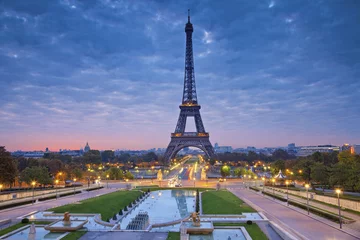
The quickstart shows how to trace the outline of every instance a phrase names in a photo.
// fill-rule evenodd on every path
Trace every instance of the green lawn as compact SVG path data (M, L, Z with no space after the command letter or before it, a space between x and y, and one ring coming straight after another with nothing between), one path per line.
M202 193L202 206L203 214L240 214L244 212L256 212L256 211L230 192L226 190L222 190L220 191L208 191Z
M75 213L100 213L103 221L113 217L114 214L118 212L141 195L141 191L118 191L112 193L89 199L73 204L70 204L50 209L48 210L57 213L62 213L66 212Z
M167 240L180 240L180 233L178 232L169 232L168 235Z
M87 231L78 231L74 232L71 232L61 239L62 240L76 240L78 239L87 233Z
M244 226L251 237L252 239L257 240L265 240L269 239L267 237L261 230L258 226L258 225L254 223L251 225L250 225L243 223L215 223L212 225L217 226Z
M22 222L18 223L7 228L0 230L0 236L4 235L13 231L24 226L31 224L33 222L27 223L20 223ZM43 222L37 221L39 222L34 222L34 224L41 225L47 225L51 223L52 222Z

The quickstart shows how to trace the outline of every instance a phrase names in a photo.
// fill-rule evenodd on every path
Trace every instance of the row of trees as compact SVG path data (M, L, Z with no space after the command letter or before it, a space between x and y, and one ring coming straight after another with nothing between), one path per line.
M332 187L334 186L338 186L351 191L360 191L360 155L352 154L348 151L341 151L343 152L322 153L317 152L310 156L306 157L301 157L296 160L278 160L273 163L272 171L275 173L281 169L290 179L299 180L309 183ZM290 171L294 174L289 174Z
M247 153L229 153L229 152L221 154L217 154L217 159L213 159L209 160L212 165L216 162L214 161L218 160L224 162L240 162L238 161L246 162L250 164L256 161L271 162L272 162L276 160L282 160L295 159L297 158L293 155L292 155L281 149L276 149L272 155L273 156L268 156L262 153L258 154L256 152L250 151Z

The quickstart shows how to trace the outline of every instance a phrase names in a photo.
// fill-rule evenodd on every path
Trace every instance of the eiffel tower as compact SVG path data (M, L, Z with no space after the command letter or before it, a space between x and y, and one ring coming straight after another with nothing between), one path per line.
M185 70L183 96L182 103L179 107L180 109L180 113L174 133L171 133L171 139L164 156L167 163L182 149L186 147L196 147L202 150L209 157L214 157L215 153L209 139L209 133L205 131L205 129L201 118L200 111L201 106L198 103L195 82L194 65L192 41L193 26L190 20L190 15L188 15L188 21L185 26L186 40ZM196 132L185 132L186 122L188 117L194 117L196 128Z

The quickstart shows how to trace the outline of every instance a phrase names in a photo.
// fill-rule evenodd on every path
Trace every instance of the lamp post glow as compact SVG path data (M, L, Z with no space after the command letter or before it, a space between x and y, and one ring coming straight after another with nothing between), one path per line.
M289 182L286 180L285 182L287 190L287 206L289 206L289 202L288 189Z
M73 179L74 191L74 196L75 194L75 183L77 179L75 178Z
M308 194L308 190L310 186L309 184L305 184L307 199L307 211L309 216L309 201Z
M338 199L338 205L339 217L340 229L342 229L342 224L341 211L340 200L339 196L341 192L341 190L339 189L334 190L336 191Z
M3 186L4 185L0 184L0 193L2 190Z
M195 186L196 178L193 178L194 182L194 188Z
M56 178L55 183L56 195L56 199L58 199L58 195L57 190L58 192L57 186L59 182L58 178L57 180Z
M107 180L106 185L107 183L107 187L108 189L108 184L109 174L106 175Z
M33 180L31 183L33 191L32 198L32 204L34 204L34 188L36 184L35 180L34 182Z

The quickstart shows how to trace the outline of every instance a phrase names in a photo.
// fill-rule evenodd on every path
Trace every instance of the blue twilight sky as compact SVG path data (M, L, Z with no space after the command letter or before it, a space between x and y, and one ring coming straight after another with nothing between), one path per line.
M183 88L185 40L184 26L187 20L187 9L191 7L191 20L194 25L193 38L197 92L204 124L212 142L235 147L255 146L260 147L285 145L293 141L298 145L360 143L360 26L360 0L311 0L161 1L61 0L57 1L41 0L1 0L0 8L0 145L4 145L10 150L23 149L68 148L77 149L89 141L91 148L106 149L126 148L133 149L144 149L154 147L166 147L177 121Z

